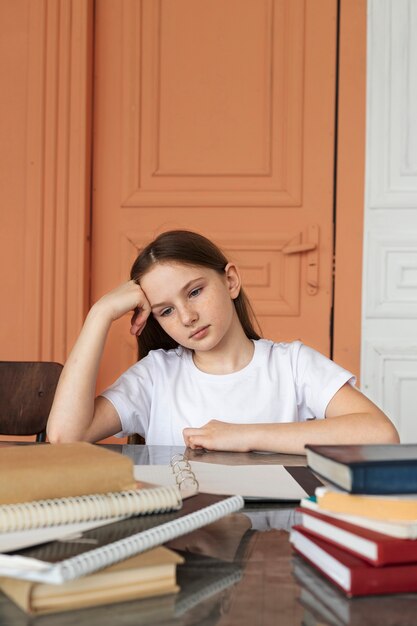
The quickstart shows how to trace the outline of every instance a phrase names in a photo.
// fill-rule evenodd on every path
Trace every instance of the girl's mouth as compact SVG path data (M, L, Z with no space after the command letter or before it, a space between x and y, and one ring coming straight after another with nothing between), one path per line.
M208 325L198 329L188 337L191 339L196 339L196 340L204 338L207 334L208 333L209 325Z

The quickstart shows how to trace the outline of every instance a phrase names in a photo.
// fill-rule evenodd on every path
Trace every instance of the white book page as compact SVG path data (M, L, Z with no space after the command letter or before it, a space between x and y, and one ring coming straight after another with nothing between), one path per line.
M190 465L198 482L200 492L218 495L240 495L248 499L253 498L267 500L271 499L282 500L299 500L307 496L306 492L282 465L228 465L191 461ZM136 465L135 470L135 479L166 486L175 484L175 477L170 466L162 465Z

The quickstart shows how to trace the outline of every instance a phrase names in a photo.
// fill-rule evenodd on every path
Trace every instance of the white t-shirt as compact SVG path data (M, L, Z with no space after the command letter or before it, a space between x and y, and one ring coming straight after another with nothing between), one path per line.
M300 422L315 418L323 419L327 405L336 392L347 382L354 384L356 377L316 351L297 341L290 343L276 343L263 339L254 341L255 348L253 358L247 366L239 371L224 375L214 375L203 372L194 365L192 351L182 348L166 351L161 349L153 351L126 371L115 383L101 394L113 404L120 418L122 431L119 436L135 433L142 435L148 445L185 445L182 432L185 427L200 427L212 419L235 423L263 423Z

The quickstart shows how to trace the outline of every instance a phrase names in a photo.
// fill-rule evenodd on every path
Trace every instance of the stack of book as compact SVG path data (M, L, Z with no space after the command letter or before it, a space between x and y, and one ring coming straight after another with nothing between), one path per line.
M417 445L312 446L307 446L307 463L312 470L334 486L317 487L315 496L303 499L299 508L300 523L293 527L290 537L294 550L349 596L417 592Z
M142 598L176 593L180 590L176 580L176 565L183 562L182 557L161 544L199 528L241 508L244 500L239 496L228 498L199 494L197 487L185 501L177 484L169 487L142 484L135 481L132 461L127 457L88 443L4 447L0 453L0 474L8 478L0 482L0 590L25 611L32 614L48 613Z

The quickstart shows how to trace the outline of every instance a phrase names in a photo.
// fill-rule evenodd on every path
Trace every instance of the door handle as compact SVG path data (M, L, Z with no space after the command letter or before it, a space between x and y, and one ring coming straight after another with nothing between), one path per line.
M284 255L285 254L293 254L305 252L309 251L314 250L317 248L317 244L313 243L307 243L303 244L299 244L297 245L287 246L281 250Z
M298 244L285 246L282 250L282 254L300 254L307 253L307 269L306 273L307 283L307 293L310 295L317 295L319 284L319 252L318 248L319 244L319 226L315 224L308 227L307 232L307 242Z

